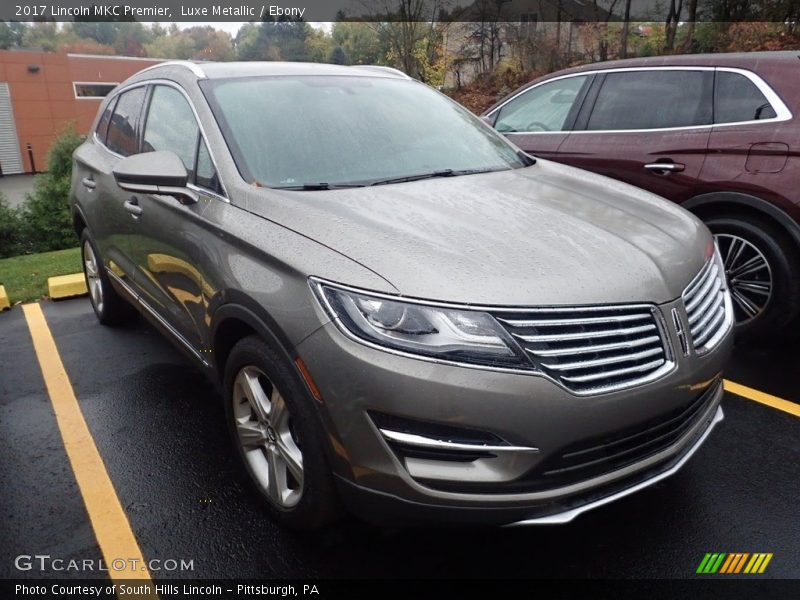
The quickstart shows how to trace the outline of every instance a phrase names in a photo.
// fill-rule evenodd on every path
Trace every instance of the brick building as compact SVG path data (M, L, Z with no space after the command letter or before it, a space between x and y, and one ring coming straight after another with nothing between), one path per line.
M159 61L150 59L115 56L103 56L26 51L12 51L0 50L0 168L3 174L26 173L46 170L46 154L54 139L70 122L74 122L77 132L84 135L88 132L102 98L116 85L138 71Z

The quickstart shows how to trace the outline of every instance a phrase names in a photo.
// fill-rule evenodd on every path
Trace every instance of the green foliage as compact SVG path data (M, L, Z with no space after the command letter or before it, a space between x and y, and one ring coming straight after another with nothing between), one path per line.
M21 254L24 250L24 243L25 237L22 218L19 210L13 209L9 206L5 197L0 194L0 258L4 258Z
M71 125L55 141L48 154L48 172L35 176L33 193L27 196L21 214L25 242L23 250L27 252L41 252L73 247L76 243L69 206L72 166L72 153L82 142Z
M341 48L345 56L346 62L341 64L383 64L385 57L385 48L382 48L378 33L374 24L361 22L338 22L333 25L331 35L333 43Z
M333 49L330 54L328 62L332 64L341 65L347 64L347 57L342 47L337 45Z
M18 47L22 44L23 35L27 26L23 23L15 22L8 23L4 22L0 22L0 49L6 49Z
M25 48L39 48L45 51L55 51L60 41L60 33L57 24L53 22L35 22L27 27L23 33L21 46Z
M524 83L528 81L529 75L522 67L519 61L514 60L502 61L495 71L494 76L495 84L502 93L509 93Z
M278 20L266 21L259 24L252 23L242 26L237 35L235 43L239 60L296 61L309 61L309 50L307 42L311 35L311 29L307 22L300 19L280 18Z
M335 45L331 36L324 31L309 27L308 37L306 38L307 60L319 63L332 62L330 59L335 48ZM345 64L343 63L335 63L338 64Z

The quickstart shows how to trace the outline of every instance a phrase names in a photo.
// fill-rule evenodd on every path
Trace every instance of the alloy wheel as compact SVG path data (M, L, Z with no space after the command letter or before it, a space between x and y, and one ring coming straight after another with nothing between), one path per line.
M257 484L273 503L279 507L290 508L298 504L302 496L304 475L303 458L288 407L280 391L261 370L254 366L246 366L240 370L234 380L232 397L235 425L244 457Z
M768 260L758 248L746 239L733 234L719 233L715 237L723 261L735 312L736 324L741 325L754 319L762 313L771 300L773 287L773 276Z
M102 313L104 302L103 291L98 262L91 244L88 240L84 242L83 249L84 268L88 290L93 304L98 313Z

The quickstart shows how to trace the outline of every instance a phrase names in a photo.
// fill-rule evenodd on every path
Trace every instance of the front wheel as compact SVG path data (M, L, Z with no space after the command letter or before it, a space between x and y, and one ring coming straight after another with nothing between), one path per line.
M235 345L226 364L225 373L226 414L231 435L245 469L275 520L288 527L299 530L317 529L333 521L338 515L338 503L331 474L321 443L323 439L320 421L306 392L286 360L256 336L249 336Z
M733 217L712 217L705 222L714 235L723 261L733 303L737 334L747 336L764 336L784 333L787 327L796 320L800 311L800 263L797 249L785 233L771 223L755 217L737 215Z

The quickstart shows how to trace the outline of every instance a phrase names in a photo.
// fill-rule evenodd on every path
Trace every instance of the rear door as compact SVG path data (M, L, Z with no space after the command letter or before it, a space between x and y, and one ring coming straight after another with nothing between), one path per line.
M487 115L494 127L516 145L528 153L545 158L554 158L573 124L591 83L592 75L571 75L546 81L528 88L515 96Z
M705 159L712 117L713 68L635 68L599 73L578 117L574 129L560 147L556 160L621 180L680 203L694 195Z
M796 127L787 126L792 114L777 94L759 77L751 72L738 69L718 68L715 75L714 106L714 126L711 132L709 146L710 157L703 168L704 179L710 182L724 182L725 190L732 191L738 188L759 195L759 188L778 188L773 179L786 168L790 147L798 147Z
M91 143L83 144L75 154L74 192L88 222L89 227L107 270L127 283L132 281L135 264L130 255L131 242L130 237L135 231L135 216L126 210L130 195L116 185L112 170L122 157L129 156L136 153L138 148L138 129L145 96L145 88L141 86L122 92L108 103L99 121Z

